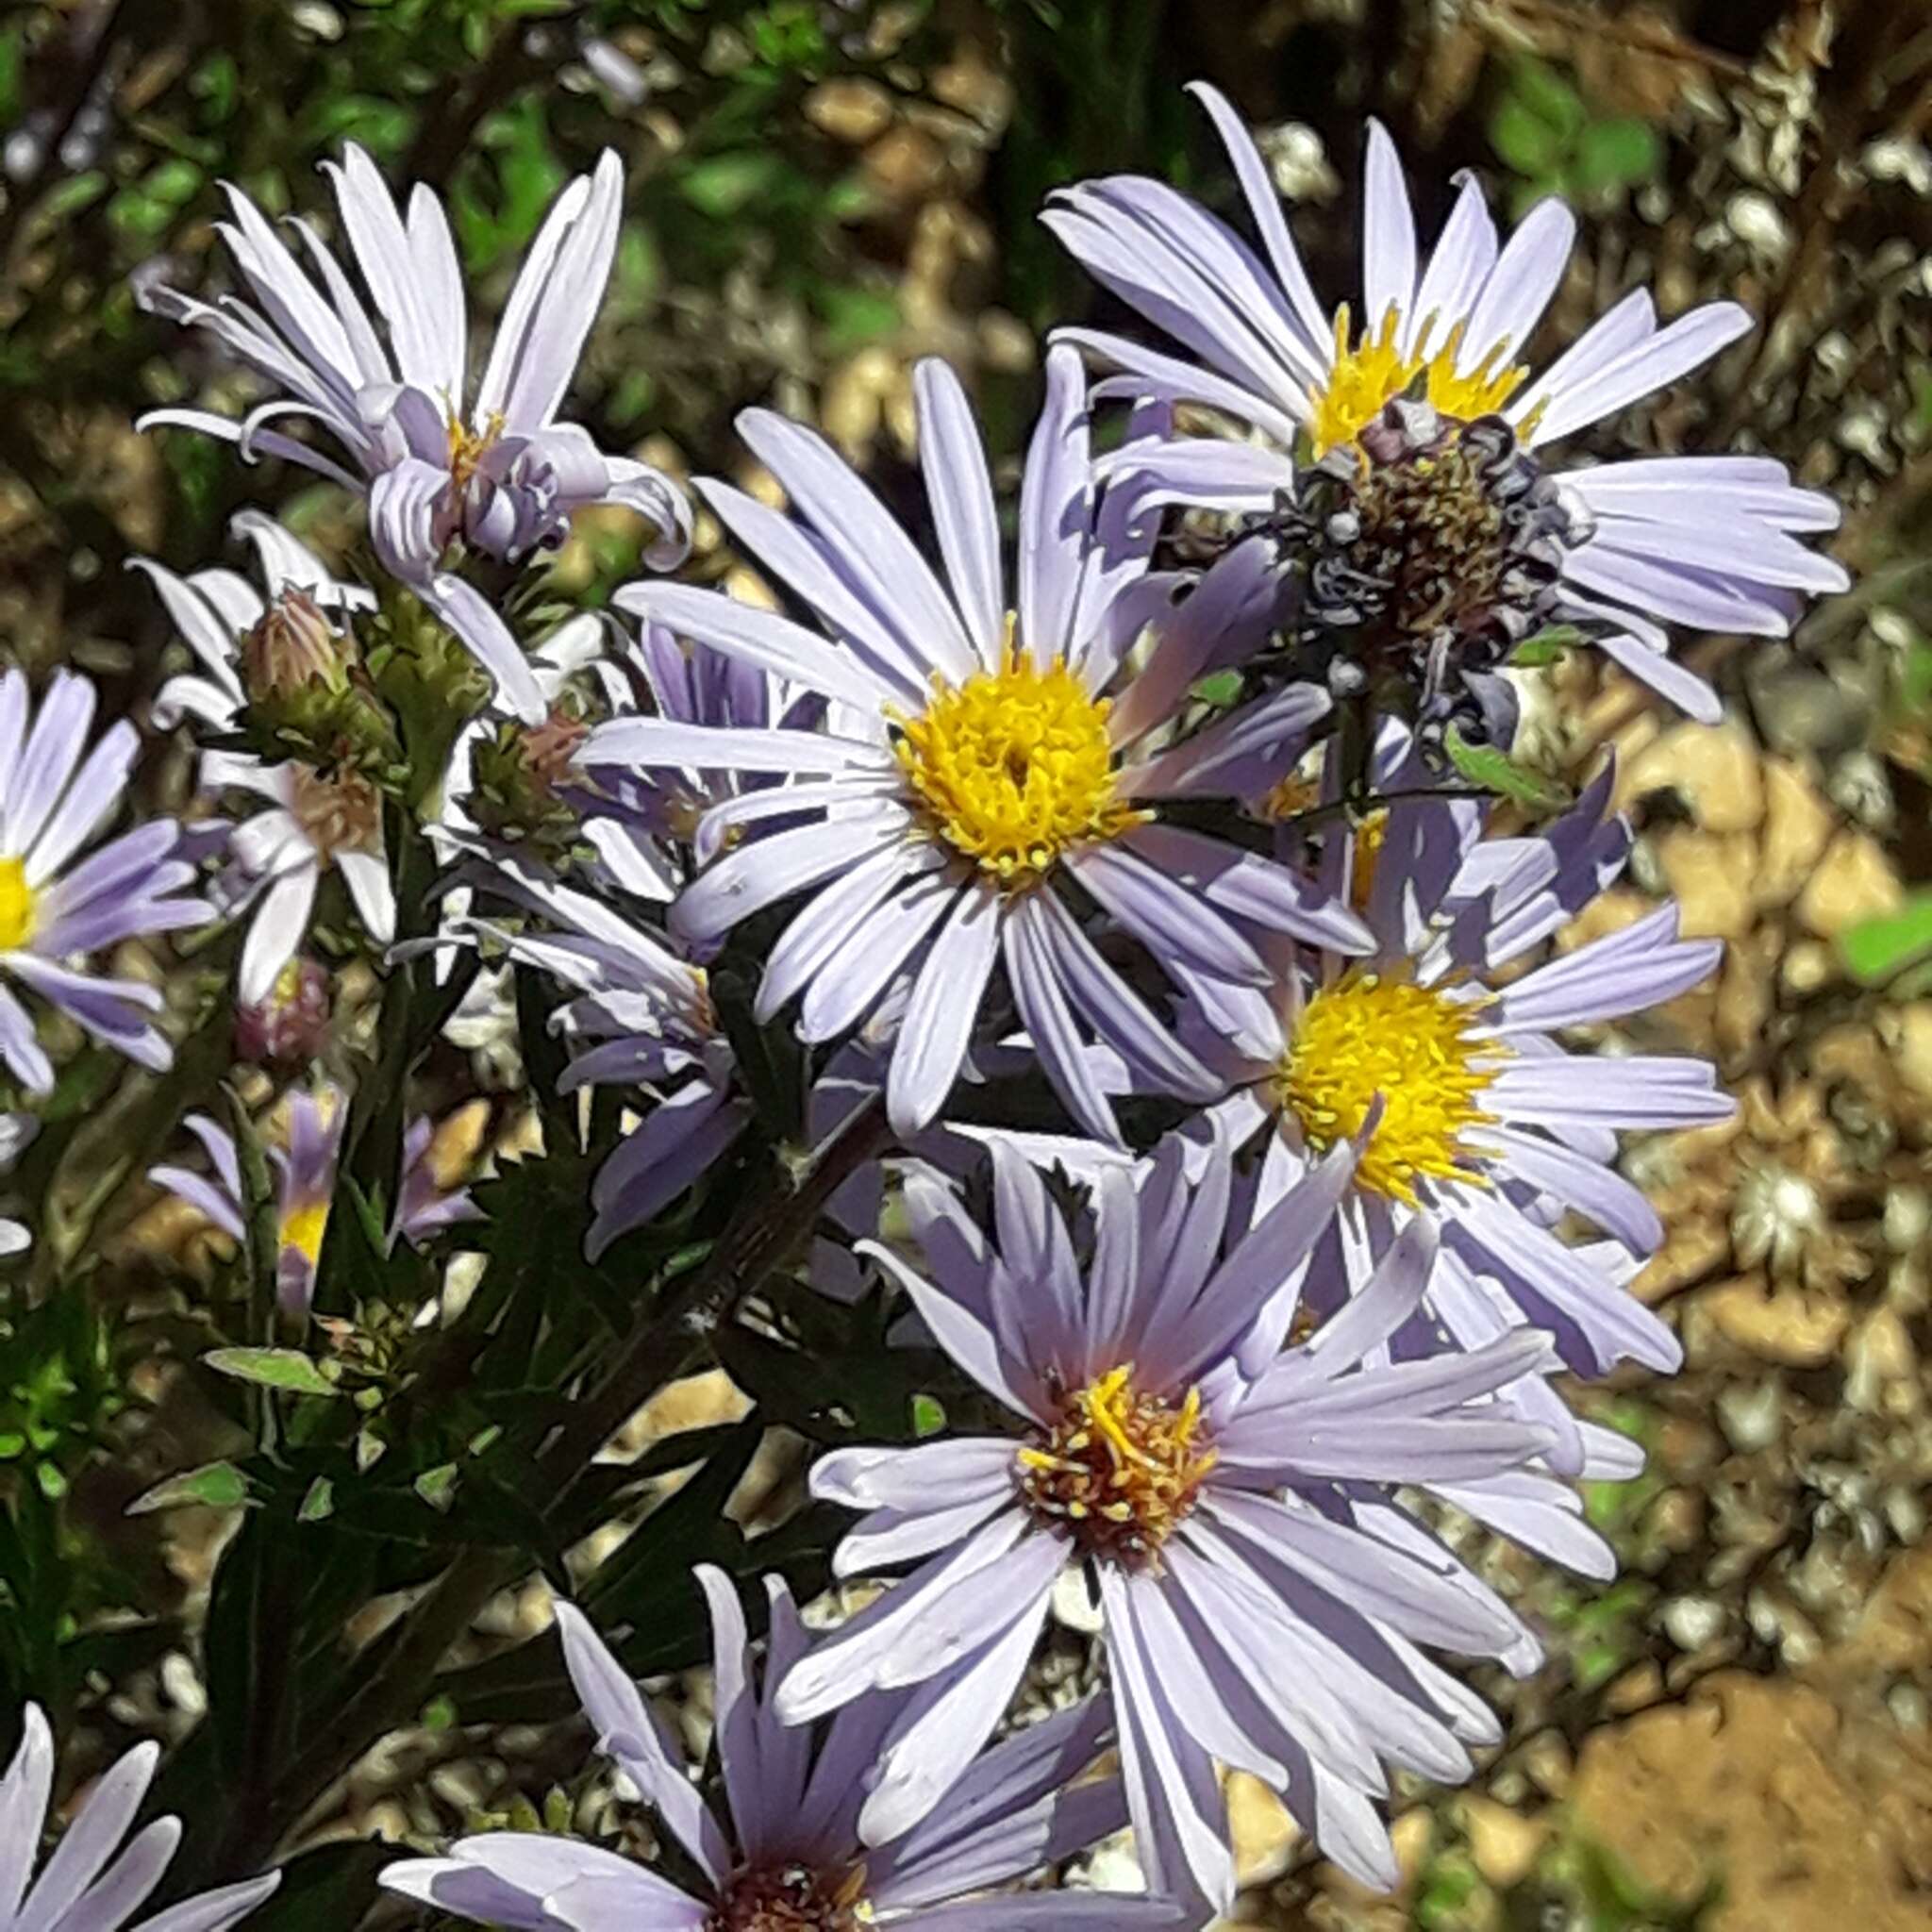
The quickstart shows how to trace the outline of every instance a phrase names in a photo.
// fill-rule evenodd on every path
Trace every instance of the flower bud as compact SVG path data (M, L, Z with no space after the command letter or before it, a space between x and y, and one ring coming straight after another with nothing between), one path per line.
M332 1014L328 975L316 961L298 957L285 964L267 998L258 1005L240 1007L235 1019L236 1055L245 1061L290 1067L304 1067L320 1056L326 1044Z
M242 640L240 656L244 685L252 699L283 699L317 685L337 692L344 688L348 670L357 660L353 636L336 631L314 598L301 589L286 588Z

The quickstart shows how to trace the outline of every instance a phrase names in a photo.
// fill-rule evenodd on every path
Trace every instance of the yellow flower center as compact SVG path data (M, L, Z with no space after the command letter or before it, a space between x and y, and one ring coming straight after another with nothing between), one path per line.
M1187 1516L1217 1456L1202 1426L1199 1391L1191 1389L1178 1406L1134 1386L1132 1365L1127 1363L1064 1399L1061 1418L1042 1442L1019 1450L1020 1488L1037 1521L1070 1529L1082 1552L1135 1568L1156 1561L1160 1545Z
M324 1200L296 1207L282 1214L278 1231L278 1246L284 1250L292 1248L300 1252L311 1266L317 1265L330 1210L330 1202Z
M454 481L458 490L468 485L479 464L503 435L506 419L501 411L492 412L481 431L470 429L452 410L447 428L447 461Z
M25 945L31 937L37 925L37 893L27 879L25 859L15 857L0 858L0 951L11 951Z
M1406 978L1351 973L1308 1001L1290 1049L1270 1082L1276 1107L1294 1117L1309 1145L1320 1152L1360 1131L1378 1094L1386 1103L1382 1120L1356 1172L1358 1187L1415 1206L1417 1181L1426 1178L1485 1184L1476 1151L1464 1142L1465 1130L1495 1119L1478 1105L1507 1049L1474 1031L1482 1002L1460 1002Z
M1106 729L1110 702L1091 695L1063 659L1041 667L1016 651L1009 638L999 671L978 673L958 687L936 679L933 698L921 717L896 717L895 752L913 798L932 830L1005 887L1016 889L1035 882L1073 845L1113 837L1141 815L1118 800L1112 751Z
M1317 459L1355 440L1389 403L1407 394L1421 376L1425 399L1443 415L1467 422L1501 410L1529 375L1525 365L1507 365L1507 338L1491 344L1475 366L1457 372L1466 324L1458 322L1434 355L1427 348L1437 318L1424 318L1412 348L1405 352L1397 346L1402 318L1397 305L1391 304L1373 337L1367 329L1351 347L1351 311L1344 302L1335 312L1334 361L1325 383L1310 387L1311 414L1308 429Z

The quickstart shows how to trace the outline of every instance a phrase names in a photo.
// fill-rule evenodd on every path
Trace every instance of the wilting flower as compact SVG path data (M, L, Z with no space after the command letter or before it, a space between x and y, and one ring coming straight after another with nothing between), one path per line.
M87 678L57 671L35 715L25 674L14 668L0 677L0 1056L12 1074L35 1093L51 1090L55 1074L27 1013L6 980L17 981L48 1001L92 1036L149 1069L166 1069L173 1048L149 1018L164 1005L158 989L137 980L92 976L78 962L129 939L184 928L209 920L213 909L200 898L180 896L194 879L194 866L179 855L181 829L172 819L152 820L106 844L77 864L69 865L122 802L139 741L132 724L120 720L83 756L97 699Z
M384 1886L448 1912L505 1926L597 1932L980 1932L980 1928L1179 1926L1176 1908L1161 1900L1060 1890L1021 1893L993 1890L1064 1858L1126 1823L1118 1779L1074 1782L1100 1749L1106 1715L1092 1701L1055 1714L960 1767L945 1814L887 1839L860 1837L857 1827L880 1740L922 1698L902 1689L867 1695L813 1734L786 1726L774 1709L773 1690L808 1641L784 1583L770 1578L771 1634L760 1683L734 1586L718 1569L703 1565L694 1572L710 1606L715 1662L714 1732L726 1811L708 1805L689 1778L680 1749L584 1615L567 1603L556 1606L566 1666L599 1741L696 1867L696 1890L687 1891L612 1850L567 1839L502 1831L458 1840L446 1857L397 1861L381 1874Z
M441 201L425 185L413 188L405 222L373 160L353 143L331 173L346 245L375 304L373 318L344 269L306 220L296 223L322 286L318 288L246 195L227 189L234 224L221 228L255 303L229 298L217 308L159 285L142 291L147 307L210 331L277 391L241 422L194 408L150 411L141 425L181 425L237 442L245 458L270 453L313 469L368 498L371 536L386 568L417 591L476 657L526 723L540 723L544 709L531 669L495 606L444 565L455 541L511 562L564 541L575 511L591 504L620 503L645 516L659 533L649 560L669 568L688 548L689 509L674 484L642 461L602 454L583 427L555 420L611 271L624 187L618 156L607 150L592 175L572 180L550 210L509 296L481 382L466 409L469 315L454 242ZM265 425L287 416L317 422L340 445L348 465Z
M1397 1504L1393 1484L1491 1480L1524 1468L1550 1436L1487 1398L1522 1376L1554 1366L1546 1337L1521 1331L1481 1350L1390 1366L1382 1346L1417 1308L1436 1253L1432 1225L1417 1219L1391 1246L1372 1282L1307 1339L1282 1350L1296 1317L1295 1281L1351 1181L1359 1148L1344 1144L1224 1251L1233 1169L1224 1151L1190 1184L1186 1145L1170 1137L1142 1174L1103 1170L1095 1191L1091 1263L1034 1167L996 1145L992 1240L936 1177L913 1175L906 1200L932 1279L876 1249L948 1355L1015 1418L1018 1435L947 1438L908 1448L841 1448L814 1464L812 1493L869 1511L835 1553L841 1576L916 1564L910 1574L786 1673L776 1707L801 1724L882 1687L926 1686L884 1735L859 1835L884 1843L933 1809L1016 1691L1061 1572L1083 1565L1102 1600L1123 1771L1150 1889L1227 1906L1234 1878L1214 1761L1252 1773L1276 1790L1330 1857L1371 1884L1392 1884L1396 1866L1372 1799L1386 1792L1385 1760L1450 1782L1470 1774L1467 1742L1499 1735L1487 1711L1420 1651L1424 1644L1533 1666L1537 1645L1518 1618Z
M314 1092L292 1091L287 1104L286 1144L268 1150L278 1177L275 1233L277 1301L284 1314L298 1321L308 1313L336 1187L336 1166L348 1108L342 1093L330 1086ZM205 1175L173 1164L157 1165L147 1178L191 1205L239 1245L247 1242L246 1195L234 1137L207 1115L190 1114L183 1124L206 1150L211 1171Z
M1708 303L1660 328L1648 292L1631 291L1541 373L1522 358L1569 264L1575 217L1559 200L1543 200L1502 243L1476 181L1469 176L1432 251L1422 258L1398 157L1380 125L1369 126L1364 197L1362 313L1322 308L1293 243L1263 160L1230 105L1209 86L1193 87L1225 143L1267 258L1190 200L1152 178L1116 175L1058 193L1043 219L1097 280L1201 359L1199 365L1114 334L1074 328L1061 333L1124 373L1106 391L1208 406L1257 435L1248 441L1190 439L1136 448L1121 458L1152 497L1274 516L1286 501L1290 550L1313 550L1306 604L1324 625L1354 627L1342 659L1372 675L1408 667L1441 687L1464 671L1485 675L1530 628L1572 623L1624 669L1701 719L1717 715L1709 687L1666 658L1666 622L1719 631L1784 636L1807 593L1843 589L1846 574L1793 536L1835 528L1839 511L1827 496L1791 487L1782 464L1761 457L1658 458L1569 468L1554 491L1542 472L1548 447L1674 383L1747 331L1751 318L1734 302Z
M0 1114L0 1174L9 1172L19 1158L32 1142L39 1131L39 1122L29 1114ZM25 1223L0 1217L0 1257L9 1257L25 1251L31 1245L32 1232Z
M954 1087L997 965L1048 1074L1082 1127L1104 1139L1116 1131L1081 1036L1091 1034L1159 1089L1201 1098L1215 1083L1095 945L1061 893L1072 882L1175 979L1205 981L1232 1001L1268 976L1233 916L1344 947L1365 941L1357 920L1282 866L1157 817L1159 800L1213 790L1214 741L1146 749L1215 656L1241 641L1240 585L1211 578L1170 618L1151 667L1133 675L1125 657L1149 618L1166 614L1174 585L1146 573L1147 543L1092 485L1083 381L1076 357L1050 357L1047 399L1022 485L1016 611L1007 604L994 503L977 429L956 376L934 359L916 372L923 461L950 592L873 494L815 432L761 410L740 417L741 434L789 492L796 522L718 482L703 493L735 538L816 610L835 643L774 612L699 588L641 584L617 593L625 608L824 696L832 708L830 728L696 727L667 718L621 719L595 731L582 756L600 765L715 768L799 777L713 806L704 830L724 849L676 901L673 924L701 947L768 907L810 892L771 950L756 1008L767 1020L802 994L798 1029L808 1042L831 1041L866 1017L901 980L910 983L888 1078L889 1113L902 1136L931 1122ZM1222 732L1290 725L1327 706L1324 693L1296 691L1236 714ZM769 830L771 821L808 814L809 823Z
M323 872L338 870L371 938L383 944L394 937L395 908L384 842L381 794L370 778L347 763L325 770L296 759L270 764L248 753L213 748L202 753L200 779L207 790L249 791L272 804L233 829L230 848L242 870L237 896L255 907L238 970L238 991L245 1006L263 1005L303 942ZM171 678L156 696L156 721L167 724L186 714L221 732L235 729L248 705L268 692L327 688L338 680L351 644L338 629L337 616L373 605L370 591L334 579L318 558L287 530L260 512L243 511L230 528L254 545L265 596L232 571L211 568L183 578L150 559L137 559L206 673Z
M64 1837L33 1880L53 1787L56 1753L46 1720L37 1705L25 1709L23 1740L0 1788L0 1932L120 1932L160 1883L181 1837L180 1821L169 1816L150 1823L122 1845L154 1774L159 1749L150 1741L134 1746L96 1781L67 1826ZM142 1922L135 1932L226 1932L275 1890L281 1874L273 1873L185 1900Z
M1465 1346L1487 1341L1510 1315L1551 1332L1570 1367L1599 1374L1625 1357L1671 1372L1682 1358L1674 1335L1586 1250L1558 1240L1553 1225L1566 1210L1583 1216L1640 1260L1655 1251L1662 1233L1643 1194L1615 1172L1616 1130L1707 1124L1732 1111L1709 1063L1690 1057L1569 1054L1557 1037L1565 1028L1627 1017L1679 995L1710 974L1722 953L1717 941L1680 940L1674 904L1513 978L1505 974L1585 908L1622 871L1631 843L1627 822L1606 813L1613 776L1607 766L1570 810L1535 837L1483 839L1485 808L1470 800L1399 798L1357 828L1339 824L1324 831L1320 875L1362 909L1378 943L1367 959L1283 958L1274 993L1288 1047L1280 1056L1249 1056L1205 1023L1197 1041L1238 1086L1216 1115L1237 1146L1266 1131L1257 1212L1381 1110L1343 1208L1337 1282L1366 1272L1413 1218L1440 1222L1445 1245L1429 1300L1433 1315ZM1424 776L1396 731L1378 748L1375 785L1392 795L1412 790Z

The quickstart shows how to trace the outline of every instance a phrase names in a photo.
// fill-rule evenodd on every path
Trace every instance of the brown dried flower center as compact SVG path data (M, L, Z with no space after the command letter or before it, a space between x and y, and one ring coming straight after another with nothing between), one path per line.
M1393 464L1365 464L1353 499L1361 532L1348 553L1350 564L1390 584L1385 618L1399 636L1427 636L1440 626L1487 615L1496 605L1512 552L1506 514L1491 488L1482 459L1457 436L1434 450Z
M1203 1427L1199 1391L1191 1389L1179 1405L1134 1386L1132 1365L1127 1363L1065 1398L1061 1419L1043 1440L1018 1451L1021 1491L1038 1522L1069 1530L1082 1552L1137 1569L1155 1561L1161 1545L1189 1514L1217 1455Z
M345 770L326 777L304 766L295 769L291 810L325 860L340 851L375 851L379 843L382 796L375 785L360 774Z
M864 1872L862 1866L846 1874L824 1874L802 1866L747 1873L735 1881L710 1919L705 1932L857 1932L869 1922L870 1914L863 1898Z

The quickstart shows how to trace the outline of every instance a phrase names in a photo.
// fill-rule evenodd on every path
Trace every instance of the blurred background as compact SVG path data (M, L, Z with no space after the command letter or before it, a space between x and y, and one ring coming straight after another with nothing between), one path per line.
M1008 463L1031 420L1045 329L1106 310L1034 218L1054 185L1117 168L1158 172L1224 209L1232 183L1184 81L1212 78L1256 125L1321 290L1353 292L1362 117L1391 124L1427 232L1468 167L1512 213L1555 192L1586 214L1576 260L1537 347L1554 351L1625 288L1649 283L1665 316L1719 294L1743 301L1762 325L1694 382L1595 433L1595 451L1769 450L1845 508L1835 548L1857 580L1783 643L1706 639L1690 655L1725 691L1726 721L1704 729L1667 717L1582 653L1536 675L1523 753L1559 781L1613 747L1641 837L1631 872L1570 944L1678 896L1688 930L1729 942L1720 978L1604 1045L1710 1055L1742 1100L1735 1125L1633 1145L1628 1160L1672 1232L1638 1291L1673 1313L1690 1357L1680 1378L1602 1386L1578 1400L1649 1448L1649 1473L1589 1497L1625 1566L1614 1586L1583 1585L1473 1539L1470 1550L1550 1635L1551 1663L1529 1683L1481 1682L1508 1716L1509 1742L1466 1793L1400 1792L1404 1895L1374 1902L1309 1858L1270 1800L1237 1786L1247 1923L1291 1928L1892 1929L1932 1921L1932 18L1883 0L16 0L0 20L0 647L31 670L83 664L137 717L164 667L167 629L127 558L147 553L184 572L225 558L231 513L263 503L327 550L352 534L335 491L189 434L133 435L143 408L197 399L238 414L251 392L203 343L142 314L134 285L221 286L218 182L234 180L273 212L326 208L316 163L351 140L449 200L478 314L494 312L549 199L610 144L629 182L619 263L573 400L597 439L680 473L747 474L728 425L753 401L814 421L909 507L910 365L938 353L962 370ZM191 1606L207 1562L118 1516L141 1486L106 1329L69 1304L0 1328L0 1666L34 1682L36 1631L82 1627L132 1574ZM363 1773L333 1828L446 1829L534 1783L532 1734L425 1734ZM555 568L558 591L595 604L636 567L641 526L619 511L586 517ZM193 1723L192 1681L142 1656L142 1698L171 1724ZM713 1377L639 1436L736 1413ZM50 1526L42 1506L76 1485L106 1499ZM694 572L735 568L706 527ZM98 1691L129 1658L89 1653ZM185 785L179 756L154 768L163 792Z

